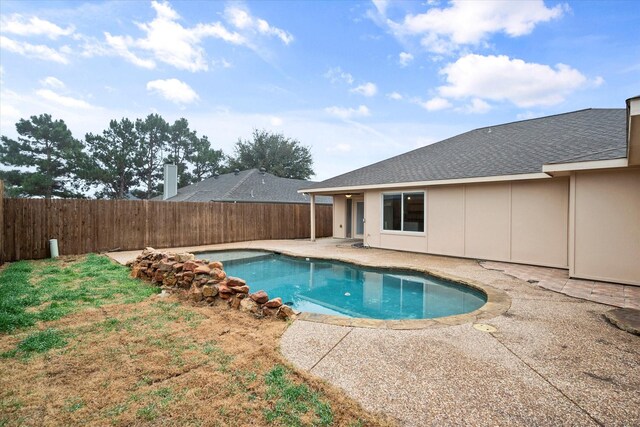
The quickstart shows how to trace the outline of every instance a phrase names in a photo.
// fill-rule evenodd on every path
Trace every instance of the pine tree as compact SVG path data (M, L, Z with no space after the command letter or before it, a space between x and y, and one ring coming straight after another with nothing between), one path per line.
M122 199L126 198L132 189L138 185L140 179L137 173L136 159L139 149L138 138L134 123L125 117L119 121L111 120L108 129L103 130L102 135L87 134L85 138L90 157L84 173L88 182L99 185L100 189L95 196L101 198Z
M136 160L137 174L141 181L143 188L134 192L137 197L144 199L149 199L161 193L162 186L161 182L163 170L162 168L164 156L163 154L167 146L169 139L169 125L159 114L150 114L145 120L137 119L135 126L138 135L139 147Z
M0 176L7 181L10 195L24 197L43 197L47 198L58 197L84 197L77 189L83 187L79 177L80 170L86 159L83 149L83 143L73 137L63 120L53 120L49 114L42 114L38 116L31 116L29 120L21 119L16 123L16 129L19 135L17 141L2 135L0 146L0 163L7 166L13 166L19 168L1 172Z
M182 118L177 120L169 128L168 154L164 162L177 165L178 179L178 189L189 184L191 176L188 170L187 161L194 149L194 143L197 139L196 134L189 129L188 119Z
M223 168L224 154L221 150L212 149L207 136L203 136L199 138L196 137L193 141L193 151L187 160L193 165L193 170L190 177L190 183L194 183L199 182L214 175L216 172L221 173Z

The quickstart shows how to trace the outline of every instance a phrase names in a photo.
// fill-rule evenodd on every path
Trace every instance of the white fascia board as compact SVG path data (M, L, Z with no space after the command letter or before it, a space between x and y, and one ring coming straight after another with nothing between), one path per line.
M551 164L543 165L543 172L548 173L559 172L602 169L626 167L628 166L628 158L621 158L619 159L592 161L567 163Z
M481 183L491 182L512 181L522 180L541 179L551 178L551 176L545 173L531 173L527 174L522 174L467 178L440 180L395 183L377 184L354 186L336 187L332 187L312 189L304 189L298 190L298 193L326 193L349 192L353 192L365 190L378 189L421 187L447 185Z

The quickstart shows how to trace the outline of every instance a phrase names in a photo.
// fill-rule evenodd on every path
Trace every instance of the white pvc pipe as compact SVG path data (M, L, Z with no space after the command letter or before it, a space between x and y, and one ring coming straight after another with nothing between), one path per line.
M57 258L59 255L58 247L58 243L57 239L50 239L49 242L50 248L51 258Z

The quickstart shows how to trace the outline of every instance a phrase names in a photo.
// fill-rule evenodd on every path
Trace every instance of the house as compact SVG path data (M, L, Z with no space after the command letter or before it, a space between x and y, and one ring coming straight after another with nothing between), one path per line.
M306 194L298 193L299 189L314 183L310 181L284 178L275 176L263 170L251 169L241 171L237 170L230 173L215 176L194 184L177 189L177 168L173 165L165 165L165 194L157 199L169 201L206 202L212 201L225 202L290 203L310 203L310 197ZM315 200L320 204L332 204L332 198L326 196Z
M640 285L640 96L627 100L627 109L589 109L477 129L300 189L313 197L331 195L334 199L334 238L360 237L366 246L452 256L537 265L568 269L571 277Z

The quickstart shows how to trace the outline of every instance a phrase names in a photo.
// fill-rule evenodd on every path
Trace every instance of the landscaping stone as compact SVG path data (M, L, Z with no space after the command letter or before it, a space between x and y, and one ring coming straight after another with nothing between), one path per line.
M211 269L206 265L199 265L201 266L196 267L194 271L197 274L205 274L209 275L211 271Z
M245 280L235 277L228 277L228 286L233 287L241 286L245 286L246 284Z
M172 271L175 264L176 264L174 261L164 260L158 264L158 271L167 272Z
M233 292L228 286L224 284L219 284L218 287L219 293L232 294Z
M162 283L164 279L164 273L160 271L156 271L152 280L152 282L156 283L158 282Z
M176 261L180 262L178 263L183 263L189 261L191 261L195 259L195 257L193 254L187 253L178 253L180 254L175 254Z
M295 314L294 310L290 307L286 305L281 305L278 310L276 316L279 318L286 320L295 318Z
M262 314L267 317L272 317L276 315L278 310L274 308L264 307L262 309Z
M178 253L168 253L157 251L152 248L146 248L134 261L128 264L131 268L131 276L159 284L165 293L182 289L194 303L206 303L212 306L224 301L232 308L259 316L270 316L282 319L292 319L297 315L291 308L283 304L281 298L270 299L266 292L262 290L249 295L250 289L245 280L237 277L228 277L221 262L215 261L211 262L195 259L194 254Z
M195 302L199 302L203 300L203 292L198 290L191 292L191 299Z
M254 301L250 298L245 298L241 300L239 309L241 311L256 314L260 312L261 310L259 304Z
M263 304L267 302L269 298L266 292L262 290L260 290L250 295L250 298L254 301L259 304Z
M230 299L230 306L234 309L239 309L240 305L241 305L242 299L238 297L238 294Z
M199 264L191 260L186 262L185 262L183 266L183 270L188 271L194 271L199 265Z
M247 294L248 294L249 290L249 287L246 285L242 286L239 286L231 288L231 289L234 293Z
M137 266L134 266L131 271L130 276L134 278L140 278L141 276L141 267Z
M208 264L209 268L213 270L216 269L223 270L223 266L222 262L217 261L213 261Z
M206 285L202 287L202 292L205 297L213 297L217 295L218 294L218 290L217 286L213 285Z
M269 300L263 305L268 308L273 308L275 309L281 307L283 303L282 304L282 299L279 297Z
M215 268L211 270L210 275L211 276L213 280L220 281L225 280L226 276L225 272L219 268Z
M164 277L163 281L163 285L168 286L175 286L177 282L177 279L173 273L169 273Z

